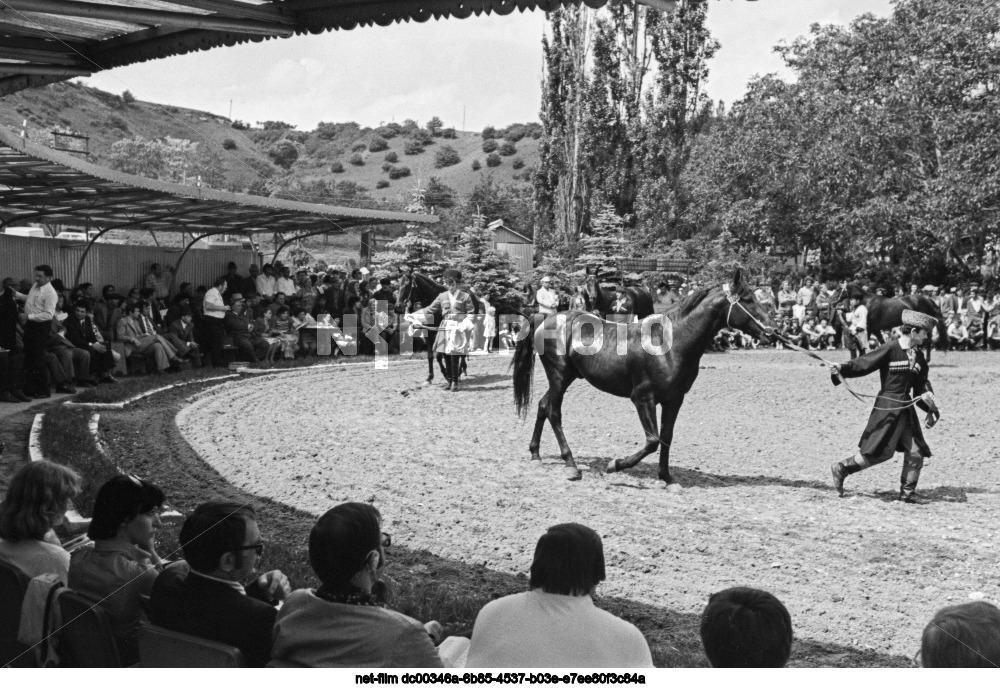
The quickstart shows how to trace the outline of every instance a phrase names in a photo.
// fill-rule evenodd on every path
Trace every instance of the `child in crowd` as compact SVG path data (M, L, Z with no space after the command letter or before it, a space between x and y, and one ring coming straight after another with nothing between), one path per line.
M785 606L773 595L764 591L746 587L733 587L711 595L701 617L700 634L707 658L713 668L783 668L787 662L791 651L793 635L790 615Z

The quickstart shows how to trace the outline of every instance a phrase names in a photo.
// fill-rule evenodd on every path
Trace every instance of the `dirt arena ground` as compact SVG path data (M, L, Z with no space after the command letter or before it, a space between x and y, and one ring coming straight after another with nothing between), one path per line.
M854 451L870 409L830 383L826 369L792 352L759 351L709 355L678 419L672 456L673 476L685 488L677 494L655 489L656 457L649 457L629 474L603 475L606 460L633 452L641 439L641 427L630 403L576 382L566 395L563 412L567 438L585 473L582 482L565 481L551 429L542 434L542 465L529 463L527 448L533 421L523 423L515 416L506 357L470 358L471 380L456 394L419 386L421 366L392 363L387 371L361 367L298 372L220 386L202 393L177 416L177 425L192 448L237 487L317 514L344 500L369 500L379 507L395 542L447 558L511 573L527 572L535 541L548 525L575 520L595 528L604 538L609 577L598 591L686 614L699 614L711 592L733 585L753 585L773 592L788 605L799 641L869 650L888 656L913 655L924 625L939 607L975 599L999 600L997 519L1000 503L1000 355L980 353L935 354L931 375L942 410L942 421L926 435L935 455L926 463L918 492L930 503L918 506L896 503L901 458L848 478L848 497L840 500L830 485L829 463ZM854 385L861 392L877 392L877 374ZM544 374L535 362L535 400L545 391Z

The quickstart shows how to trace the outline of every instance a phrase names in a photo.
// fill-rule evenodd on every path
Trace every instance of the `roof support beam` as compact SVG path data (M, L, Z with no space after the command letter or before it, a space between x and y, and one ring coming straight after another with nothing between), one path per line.
M49 14L152 26L170 26L188 29L198 29L257 35L272 35L290 37L294 32L292 28L275 23L238 19L231 19L212 14L200 14L173 12L64 0L4 0L4 4L7 8L25 12Z
M69 77L83 77L92 75L91 70L74 67L56 66L52 66L37 64L13 63L0 63L0 74L21 75L39 75Z
M286 13L286 9L273 4L267 5L251 5L246 3L230 0L166 0L172 4L195 8L219 13L224 16L258 20L263 21L273 21L281 23L294 24L294 20L289 18Z

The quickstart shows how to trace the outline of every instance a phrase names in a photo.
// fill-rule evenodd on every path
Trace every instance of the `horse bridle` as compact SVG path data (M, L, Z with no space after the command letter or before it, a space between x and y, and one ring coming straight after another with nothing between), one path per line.
M769 336L774 333L774 328L766 326L762 323L742 305L739 295L733 294L728 284L723 284L722 288L729 304L729 308L727 313L726 328L733 328L730 323L732 311L734 306L738 306L763 332Z

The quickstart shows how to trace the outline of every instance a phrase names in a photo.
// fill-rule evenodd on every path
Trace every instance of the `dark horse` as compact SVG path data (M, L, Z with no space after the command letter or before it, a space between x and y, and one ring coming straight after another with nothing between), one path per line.
M606 318L615 301L614 292L609 292L601 287L595 275L587 275L585 282L586 289L591 301L592 308L600 313L602 318ZM640 320L654 313L652 296L645 288L626 287L626 293L633 303L633 313Z
M413 304L419 301L423 307L427 307L435 300L437 296L446 291L447 287L418 272L412 272L402 277L395 312L400 315L412 310ZM428 365L429 374L426 383L432 383L434 376L434 343L438 333L436 328L441 325L441 318L437 315L433 324L433 329L428 328L426 340ZM440 352L437 356L437 361L443 375L447 377L444 365L444 354ZM459 371L467 374L466 356L459 356ZM481 302L471 293L476 315L482 311Z
M627 353L618 354L618 324L598 320L594 316L576 311L532 318L528 336L518 342L513 362L514 401L519 415L526 415L531 396L536 332L545 327L546 340L541 347L540 356L549 384L548 390L539 402L534 430L529 447L532 460L540 460L539 443L545 420L549 420L558 441L569 479L580 479L580 474L564 435L561 422L561 406L565 392L574 380L581 377L600 390L621 397L629 397L635 406L645 432L646 442L641 450L627 458L611 460L605 470L610 473L631 468L660 446L659 478L668 485L673 482L669 470L669 452L675 422L686 393L690 390L699 372L699 361L720 329L727 326L739 328L751 336L773 340L775 321L759 305L737 269L730 284L695 292L667 313L673 325L672 346L663 354L648 353L642 342L643 322L622 325L627 333ZM591 353L574 344L572 330L582 331L584 326L573 327L573 321L587 318L603 331L603 347ZM659 433L655 414L657 404L663 405ZM559 316L568 319L564 326L556 329Z
M933 300L923 295L908 295L901 297L885 297L866 291L858 282L851 282L847 286L839 306L851 298L858 298L868 311L867 324L867 333L875 335L880 344L885 343L882 331L887 331L902 325L902 311L908 309L927 314L937 319L937 327L939 335L938 347L945 350L948 344L947 327L939 307ZM929 335L926 341L926 356L929 363L932 346Z

